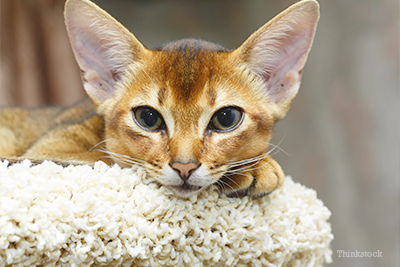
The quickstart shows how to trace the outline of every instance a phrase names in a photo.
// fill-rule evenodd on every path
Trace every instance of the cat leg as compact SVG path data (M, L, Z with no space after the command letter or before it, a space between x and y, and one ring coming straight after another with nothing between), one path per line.
M284 180L284 174L279 164L275 160L268 156L261 159L258 162L243 166L241 166L235 170L232 170L232 174L225 175L219 180L218 185L229 197L239 197L248 196L255 199L260 198L270 193L281 186Z

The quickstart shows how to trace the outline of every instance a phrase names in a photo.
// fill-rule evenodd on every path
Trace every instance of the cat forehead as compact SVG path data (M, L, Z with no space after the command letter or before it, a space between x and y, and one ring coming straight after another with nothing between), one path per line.
M226 57L229 51L222 46L206 41L195 39L184 39L177 41L168 43L154 50L154 57L149 71L151 76L157 79L159 87L162 93L158 94L162 97L169 95L173 97L174 101L186 102L191 102L195 101L208 90L206 85L213 81L223 80L227 73L231 71L227 66Z

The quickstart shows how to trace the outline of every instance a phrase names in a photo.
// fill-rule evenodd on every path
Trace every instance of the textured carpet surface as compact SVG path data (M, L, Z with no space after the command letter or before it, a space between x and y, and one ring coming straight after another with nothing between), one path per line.
M282 187L268 196L258 200L230 198L219 194L217 188L213 187L189 199L177 198L146 175L143 169L122 169L116 165L111 168L99 161L93 169L88 166L71 166L64 168L49 161L31 168L29 160L9 167L0 161L0 266L30 266L34 265L51 266L321 266L331 260L330 244L333 238L329 222L330 212L317 197L314 190L306 188L287 177Z

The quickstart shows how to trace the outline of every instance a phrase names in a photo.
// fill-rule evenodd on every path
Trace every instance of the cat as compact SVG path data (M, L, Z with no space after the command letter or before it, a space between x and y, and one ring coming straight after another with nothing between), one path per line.
M4 108L0 110L0 159L14 163L26 158L35 163L51 160L63 165L76 164L92 164L100 160L110 165L117 163L123 167L141 166L157 181L180 197L185 198L198 193L214 183L229 197L243 197L260 198L280 187L284 181L284 174L280 166L267 151L274 124L285 116L293 99L298 91L303 68L312 45L319 16L319 6L316 0L306 0L295 3L256 31L238 49L230 50L210 42L194 39L185 39L169 43L153 50L146 48L125 28L106 12L88 0L68 0L65 5L65 18L67 30L76 60L81 70L84 87L89 97L70 107L50 107L30 109L20 108Z

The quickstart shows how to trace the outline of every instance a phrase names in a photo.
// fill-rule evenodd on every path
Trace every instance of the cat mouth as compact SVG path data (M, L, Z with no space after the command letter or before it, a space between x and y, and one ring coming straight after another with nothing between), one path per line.
M189 196L197 192L204 187L200 186L191 185L186 182L184 182L184 183L178 186L169 186L173 191L184 197L187 196Z

